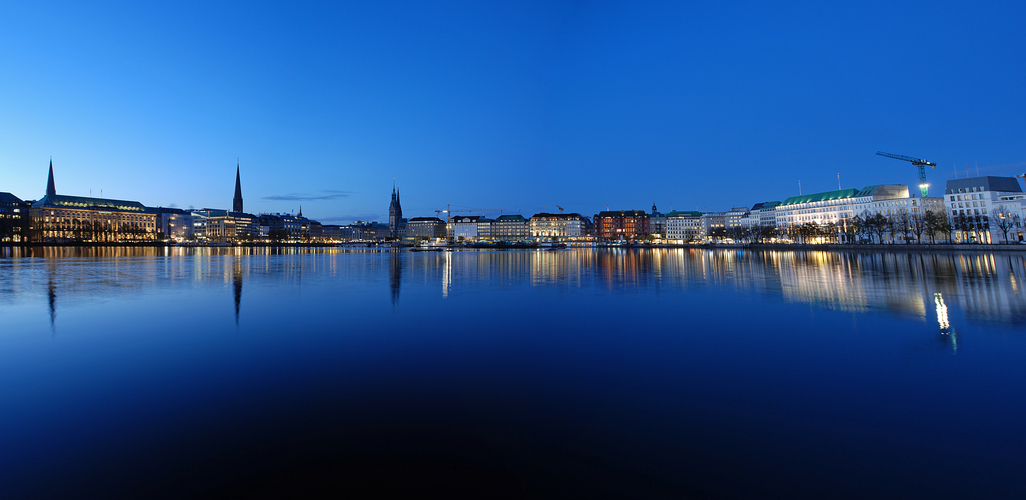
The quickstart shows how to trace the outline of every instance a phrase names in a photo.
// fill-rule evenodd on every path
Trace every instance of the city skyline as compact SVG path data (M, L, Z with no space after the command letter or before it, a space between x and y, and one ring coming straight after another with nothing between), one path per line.
M222 4L209 7L15 5L0 23L0 37L11 50L1 56L11 76L0 84L5 95L1 141L4 190L30 200L45 194L39 172L53 156L62 194L136 200L147 206L230 207L233 164L239 156L249 213L303 211L311 218L333 224L388 218L382 195L394 181L404 190L405 212L413 216L430 215L449 204L527 214L553 210L558 205L589 216L605 208L646 209L655 201L662 210L721 210L795 195L838 188L855 187L884 183L917 185L915 167L874 155L880 150L924 158L939 164L926 174L936 189L957 176L1011 176L1026 171L1022 150L1026 127L1022 121L1024 68L1014 62L1022 51L1015 32L1025 8L1006 4L914 4L848 7L813 5L734 8L718 6L537 3L497 5L317 5L298 8Z

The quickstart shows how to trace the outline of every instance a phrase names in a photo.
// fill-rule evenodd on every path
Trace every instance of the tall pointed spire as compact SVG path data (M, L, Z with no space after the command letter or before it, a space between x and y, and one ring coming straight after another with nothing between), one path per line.
M52 163L52 156L50 162L47 187L46 190L46 195L56 195L56 192L54 178Z
M244 211L243 206L243 201L241 185L240 172L240 166L237 161L237 169L235 187L235 191L233 203L233 212L238 212L240 213Z
M298 217L302 217L302 207L300 203L299 214L298 212Z

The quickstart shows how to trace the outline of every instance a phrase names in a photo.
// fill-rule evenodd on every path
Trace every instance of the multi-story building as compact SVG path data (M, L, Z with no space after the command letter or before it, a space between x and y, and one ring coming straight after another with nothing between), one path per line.
M197 211L196 210L189 212L193 220L193 235L195 239L202 241L206 241L206 234L207 214L201 210Z
M702 236L701 231L701 212L695 211L672 211L666 215L666 239L679 242L694 241L700 240Z
M492 230L492 238L498 241L522 241L530 236L529 222L521 215L515 214L513 215L501 215L495 219L491 226Z
M25 234L25 228L31 204L24 201L10 193L4 192L0 192L0 242L20 242L24 240Z
M341 241L343 238L342 226L338 225L322 225L322 239L327 241L336 242Z
M406 226L406 236L408 237L432 239L437 238L446 238L446 223L437 217L415 217L407 221Z
M745 206L739 207L732 207L730 211L726 212L724 216L724 227L727 235L731 237L736 237L743 236L746 231L750 231L751 227L750 216L750 210Z
M51 160L46 196L33 203L29 210L32 238L50 242L86 241L105 242L147 241L156 239L156 214L147 211L140 202L131 201L62 195L56 193Z
M774 201L770 202L765 202L754 205L752 212L758 215L758 226L761 228L771 228L776 229L776 208L782 203L779 201Z
M387 224L376 222L369 222L362 226L362 237L366 240L384 240L390 237L391 233Z
M836 224L868 210L872 216L876 209L885 209L884 201L908 199L910 197L907 185L873 185L860 190L852 188L790 197L776 207L776 225L781 228L808 223L820 225Z
M630 240L647 237L650 233L649 222L649 215L641 210L625 210L621 211L602 211L593 218L595 235L600 239L613 240Z
M194 238L194 218L192 214L186 210L175 208L160 208L146 209L156 214L157 228L158 233L167 239L178 241L188 240Z
M586 235L586 230L583 218L578 213L564 214L540 213L531 217L528 222L529 231L530 237L555 238L574 238Z
M726 236L726 212L707 212L702 214L699 220L700 226L700 232L701 238L705 239L720 238Z
M469 240L476 239L478 235L478 221L482 216L458 216L450 218L447 224L447 235L450 240Z
M944 208L951 216L956 235L956 240L989 243L1004 242L1006 232L1001 228L1001 224L1008 224L1009 240L1023 241L1024 208L1026 204L1026 196L1015 177L982 176L973 178L947 180L945 192Z
M910 218L917 218L923 216L927 210L943 211L943 201L939 198L911 198L907 185L897 184L895 185L875 185L866 187L860 190L852 188L813 194L790 197L776 207L776 227L781 230L808 224L824 227L833 227L835 236L839 239L846 230L848 221L856 215L865 218L879 214L892 219L906 215ZM900 235L890 234L889 239L894 242Z
M477 222L478 227L477 230L477 239L482 240L487 240L492 238L492 225L494 221L493 219L489 219L485 217L481 217Z
M658 212L656 204L653 202L652 210L649 216L649 233L658 237L666 237L667 231L667 217L665 214Z

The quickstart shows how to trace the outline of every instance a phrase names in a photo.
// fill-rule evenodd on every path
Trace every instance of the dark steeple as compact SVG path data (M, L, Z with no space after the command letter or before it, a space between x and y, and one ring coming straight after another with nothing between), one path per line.
M240 213L244 211L243 206L243 201L241 185L239 165L237 162L237 169L235 187L235 191L233 203L233 212L238 212Z
M389 209L389 219L388 217L389 232L391 237L397 237L401 236L402 211L398 192L394 184Z
M46 195L56 195L55 185L52 164L52 157L50 161L48 181L46 191Z

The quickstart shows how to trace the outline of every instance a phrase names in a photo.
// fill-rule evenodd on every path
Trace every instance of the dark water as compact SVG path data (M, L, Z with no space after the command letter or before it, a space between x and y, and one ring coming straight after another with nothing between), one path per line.
M1026 498L1026 293L1026 260L1022 254L918 254L661 250L604 250L402 253L314 250L0 249L0 498L290 496L330 489L343 493L446 493L479 497L781 498L886 497Z

